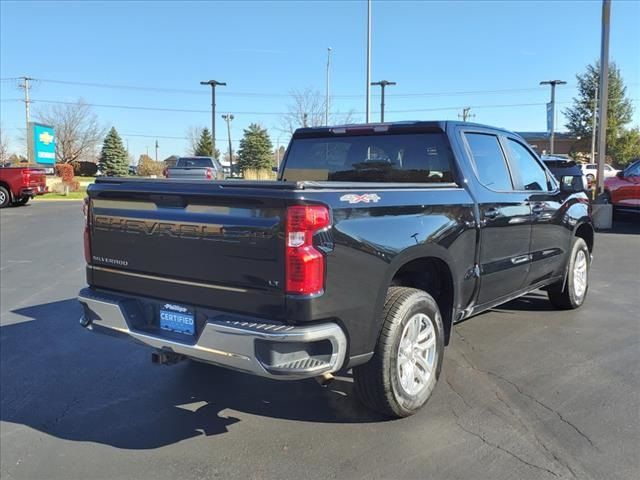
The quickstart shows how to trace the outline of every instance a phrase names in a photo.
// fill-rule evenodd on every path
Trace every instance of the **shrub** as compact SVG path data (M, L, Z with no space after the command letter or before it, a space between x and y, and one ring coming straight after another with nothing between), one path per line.
M63 183L73 181L74 177L74 170L72 165L65 163L55 165L56 174L61 178Z
M248 168L243 171L243 178L246 180L277 180L277 173L269 169L260 169Z
M75 176L82 176L86 177L95 176L98 170L98 166L95 162L79 161L77 162L72 162L71 164L73 168Z
M157 162L147 155L142 154L139 159L137 173L140 176L155 176L162 177L165 166L164 162Z
M68 188L68 192L75 192L80 191L80 183L76 180L72 180L68 182L58 182L52 185L51 190L54 193L61 194L65 194Z

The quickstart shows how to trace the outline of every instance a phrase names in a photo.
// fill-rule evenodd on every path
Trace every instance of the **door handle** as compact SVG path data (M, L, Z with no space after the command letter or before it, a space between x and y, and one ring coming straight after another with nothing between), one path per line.
M490 208L485 211L484 214L485 217L491 219L496 218L499 214L499 210L495 208Z
M543 213L544 209L544 205L542 204L535 204L532 208L532 213L535 215L539 215Z
M511 260L512 264L516 265L529 261L530 258L529 255L520 255L522 256L513 257Z

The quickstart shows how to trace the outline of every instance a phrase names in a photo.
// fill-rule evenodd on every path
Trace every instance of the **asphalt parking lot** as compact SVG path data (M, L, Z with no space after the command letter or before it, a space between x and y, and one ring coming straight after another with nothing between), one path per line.
M390 421L365 411L354 397L349 377L341 377L325 389L313 381L281 383L185 362L168 368L151 365L149 351L133 344L87 332L79 326L80 309L74 297L84 283L81 206L79 202L37 203L3 210L0 216L1 251L0 266L0 476L4 479L124 479L302 478L593 479L640 479L640 219L629 217L617 223L615 231L597 234L589 297L580 311L554 311L542 293L535 293L458 325L445 356L444 369L433 398L419 414L407 419Z

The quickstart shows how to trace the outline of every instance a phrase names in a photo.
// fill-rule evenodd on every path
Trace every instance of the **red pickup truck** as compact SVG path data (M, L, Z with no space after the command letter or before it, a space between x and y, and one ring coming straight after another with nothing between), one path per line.
M41 169L28 167L0 167L0 209L12 205L24 205L34 196L43 194L47 192L46 179L45 171Z

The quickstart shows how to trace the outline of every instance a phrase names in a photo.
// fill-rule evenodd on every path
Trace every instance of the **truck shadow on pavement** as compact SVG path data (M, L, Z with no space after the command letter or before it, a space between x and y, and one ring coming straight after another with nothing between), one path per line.
M1 348L0 355L0 420L29 427L53 436L74 441L95 442L125 449L152 449L202 435L211 436L225 433L237 423L252 416L257 416L305 422L336 423L380 422L386 419L366 410L353 395L351 378L341 377L326 387L321 387L313 380L297 382L278 382L188 361L169 367L151 365L150 350L132 343L94 334L83 329L77 322L82 311L74 298L13 310L11 320L17 322L0 327ZM5 424L3 430L14 428Z

